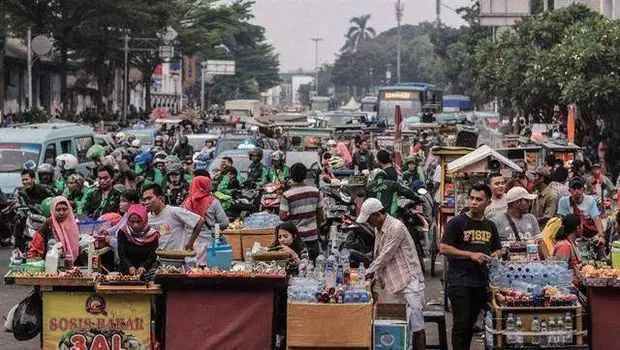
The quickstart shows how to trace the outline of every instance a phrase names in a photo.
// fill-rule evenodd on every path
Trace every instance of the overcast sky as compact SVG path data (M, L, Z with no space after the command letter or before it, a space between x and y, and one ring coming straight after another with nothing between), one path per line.
M256 23L265 27L267 39L274 45L280 56L281 70L286 71L302 68L312 70L315 64L314 44L310 38L319 37L325 39L319 43L319 62L333 62L338 51L344 43L344 36L350 25L348 20L352 17L371 13L369 24L379 33L392 27L396 26L395 13L395 6L396 0L255 0L254 11ZM400 0L404 5L403 24L414 24L425 21L432 21L436 18L435 9L435 0ZM458 27L464 23L456 13L445 6L455 9L471 4L471 0L442 0L441 20L448 25Z

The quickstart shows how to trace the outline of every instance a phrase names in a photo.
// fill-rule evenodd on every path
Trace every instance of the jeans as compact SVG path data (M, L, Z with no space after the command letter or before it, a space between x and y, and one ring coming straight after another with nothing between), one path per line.
M451 303L453 316L452 339L452 344L453 350L466 350L470 348L470 344L473 336L473 328L480 312L485 306L487 302L487 291L486 287L478 287L448 286L447 293Z

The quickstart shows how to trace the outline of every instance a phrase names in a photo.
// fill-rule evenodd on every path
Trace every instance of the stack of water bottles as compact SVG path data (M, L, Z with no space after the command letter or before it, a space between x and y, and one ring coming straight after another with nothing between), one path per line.
M265 212L257 212L259 213L254 213L248 216L244 220L244 227L251 229L266 228L270 228L275 227L281 223L281 221L278 215L273 214Z
M327 258L322 254L317 257L315 267L306 254L302 255L299 267L299 276L291 279L288 291L288 300L295 302L349 303L366 303L371 302L371 295L366 289L365 276L365 269L363 265L358 269L357 274L352 274L349 263L349 252L344 249L342 251L332 250Z
M574 275L572 269L569 269L567 263L562 261L536 261L534 262L495 262L489 266L489 274L491 285L495 287L509 287L530 285L566 287L571 285Z

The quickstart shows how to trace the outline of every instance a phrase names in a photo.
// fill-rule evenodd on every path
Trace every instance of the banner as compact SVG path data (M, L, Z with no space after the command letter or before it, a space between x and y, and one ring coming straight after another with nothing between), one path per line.
M87 292L43 292L43 349L122 350L145 350L150 349L150 295L104 295Z
M576 109L574 104L570 104L569 107L567 118L567 136L568 142L573 143L575 142L576 116Z

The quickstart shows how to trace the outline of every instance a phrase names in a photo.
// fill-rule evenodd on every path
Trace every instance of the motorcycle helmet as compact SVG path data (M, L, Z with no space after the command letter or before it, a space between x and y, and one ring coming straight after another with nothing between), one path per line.
M115 141L119 146L127 142L128 138L127 134L124 132L118 132L114 137Z
M48 218L51 216L51 211L52 197L47 197L41 202L40 207L40 208L42 215Z
M98 160L104 156L105 154L105 148L98 144L94 145L88 149L87 154L87 158L93 160Z
M384 180L387 176L387 175L383 169L374 169L370 172L370 176L368 178L368 184L369 184L373 183L376 179L383 178Z
M177 163L173 164L167 169L166 176L168 176L172 174L179 174L179 175L183 172L183 168L181 164L180 163Z
M57 165L61 170L66 172L71 171L75 171L78 163L78 160L74 155L66 153L60 155L56 157L56 163Z
M159 135L157 136L156 136L154 141L154 145L160 147L163 145L164 141L164 140L163 136Z
M252 160L252 156L258 156L258 157L261 161L263 157L263 152L261 148L252 148L254 149L250 150L249 155L250 160Z
M39 176L44 175L49 175L53 176L55 174L54 167L50 164L46 163L42 163L37 169L37 173Z
M147 151L143 151L134 158L134 163L138 165L147 164L148 164L152 161L152 157L151 153Z
M84 178L81 174L77 173L71 175L67 178L67 182L71 181L75 181L79 186L80 188L83 186L84 182Z
M130 144L131 144L136 140L136 136L133 134L128 134L127 138L127 142Z
M163 151L159 151L154 155L154 159L159 159L163 160L168 156L166 152L162 150Z
M113 156L108 155L108 156L103 157L101 164L103 166L109 166L113 168L114 170L119 171L120 168L119 168L118 164Z
M285 158L285 155L283 151L278 150L271 153L270 157L270 161L273 162L279 161L284 162Z
M138 149L142 148L141 147L141 141L138 139L134 139L131 143L131 147Z

